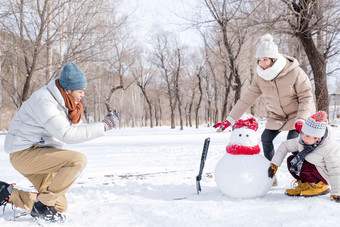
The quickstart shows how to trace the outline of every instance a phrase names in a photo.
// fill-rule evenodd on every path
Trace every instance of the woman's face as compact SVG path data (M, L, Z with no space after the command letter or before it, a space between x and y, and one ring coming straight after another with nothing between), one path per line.
M259 57L258 60L258 65L264 70L271 67L273 65L273 61L269 58L263 57Z

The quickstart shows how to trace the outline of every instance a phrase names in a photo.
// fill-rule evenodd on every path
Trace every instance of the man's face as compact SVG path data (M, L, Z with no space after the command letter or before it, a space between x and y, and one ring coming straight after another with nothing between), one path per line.
M73 100L74 98L75 104L78 104L85 95L85 89L81 89L83 90L66 90L65 92L71 96L72 96Z
M322 137L316 137L310 136L306 134L302 133L302 140L303 140L305 144L310 145L311 145L318 141L321 141Z

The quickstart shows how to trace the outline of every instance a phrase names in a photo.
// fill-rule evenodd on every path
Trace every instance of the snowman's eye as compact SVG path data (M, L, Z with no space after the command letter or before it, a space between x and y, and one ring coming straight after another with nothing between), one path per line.
M246 136L247 137L249 137L248 133Z
M239 137L242 137L242 134L239 134Z

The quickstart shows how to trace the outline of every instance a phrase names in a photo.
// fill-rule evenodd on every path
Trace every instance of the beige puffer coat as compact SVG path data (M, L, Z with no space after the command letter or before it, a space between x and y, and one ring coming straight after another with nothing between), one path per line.
M327 125L328 134L323 143L314 150L308 154L304 159L317 167L316 168L321 175L327 182L331 187L331 195L340 195L340 145L334 141L334 137L331 128ZM303 150L303 146L299 142L300 137L285 141L280 145L271 161L274 165L280 166L288 152L301 151Z
M266 103L266 107L268 118L266 125L266 129L275 130L286 131L295 129L295 123L297 119L305 120L315 112L315 104L312 91L312 87L309 79L305 72L299 67L299 63L295 58L283 55L287 60L286 65L276 78L269 81L264 79L257 75L240 99L232 109L227 119L233 124L233 123L239 119L242 115L255 101L260 95L264 96Z

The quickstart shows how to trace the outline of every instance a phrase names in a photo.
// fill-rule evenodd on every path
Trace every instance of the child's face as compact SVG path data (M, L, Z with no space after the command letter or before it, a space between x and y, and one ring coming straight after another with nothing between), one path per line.
M311 145L318 141L321 141L322 137L318 137L310 136L306 134L302 133L302 137L301 135L303 141L304 141L305 144L310 145Z

